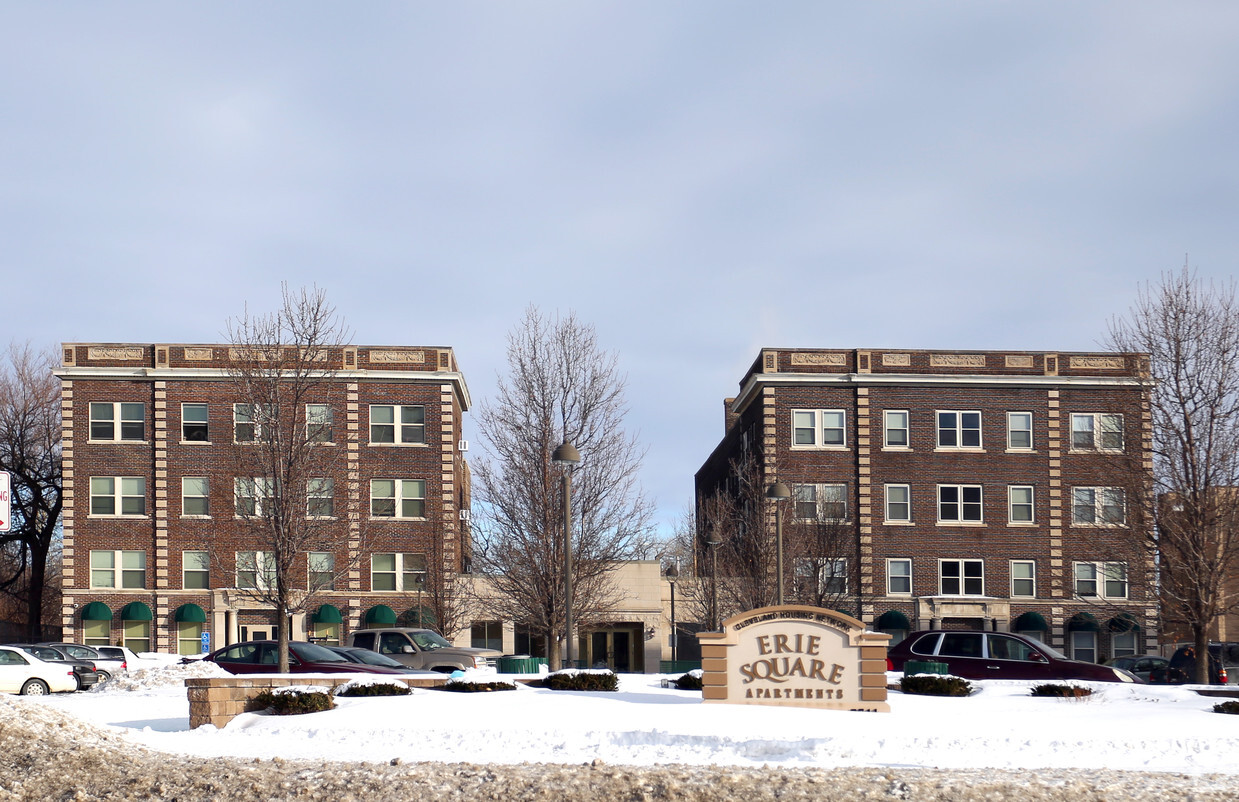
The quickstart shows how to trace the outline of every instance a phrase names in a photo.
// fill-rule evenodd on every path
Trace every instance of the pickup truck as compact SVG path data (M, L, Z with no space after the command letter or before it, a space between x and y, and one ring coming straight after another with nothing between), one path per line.
M502 655L496 650L454 646L440 635L429 629L396 627L353 631L351 635L350 646L367 649L386 655L408 667L449 673L457 670L492 667L491 659Z

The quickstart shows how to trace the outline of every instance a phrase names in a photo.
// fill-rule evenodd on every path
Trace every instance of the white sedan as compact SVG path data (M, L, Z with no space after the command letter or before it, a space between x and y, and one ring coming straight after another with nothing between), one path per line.
M71 669L65 665L43 661L32 655L16 648L0 646L0 692L5 692L34 695L44 695L50 692L69 692L77 689L77 681Z

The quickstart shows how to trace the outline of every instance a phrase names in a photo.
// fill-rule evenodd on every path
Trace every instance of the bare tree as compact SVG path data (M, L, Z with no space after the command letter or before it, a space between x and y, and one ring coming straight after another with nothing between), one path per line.
M859 610L853 609L859 582L859 540L856 526L842 517L834 517L826 510L812 517L802 517L794 512L791 526L785 525L785 560L793 578L793 598L799 603L858 615ZM810 502L798 501L793 496L793 503L806 504Z
M55 361L52 353L35 351L28 345L12 344L6 364L0 370L0 469L10 473L12 516L10 531L0 534L0 547L13 559L0 569L0 589L17 592L23 596L25 617L24 629L26 638L36 640L42 638L46 605L49 557L58 542L62 507L61 443L61 415L59 382L51 372Z
M1206 655L1210 629L1220 615L1239 610L1239 595L1229 592L1228 584L1239 569L1239 317L1233 281L1222 284L1204 282L1185 266L1181 271L1164 275L1159 285L1144 285L1127 317L1112 322L1109 337L1112 348L1125 353L1147 353L1151 361L1147 377L1151 413L1154 462L1154 492L1142 494L1149 500L1143 513L1157 524L1148 528L1157 548L1161 599L1165 616L1179 621L1191 631L1197 655ZM1199 659L1196 666L1197 682L1207 682L1207 659Z
M334 377L350 334L321 289L291 291L285 284L281 309L263 317L245 314L229 322L227 334L232 347L230 371L238 401L235 411L236 510L250 542L262 545L257 551L237 554L238 589L256 601L275 608L280 672L288 671L288 616L306 610L324 588L332 586L358 565L364 547L356 538L341 552L342 533L334 501L337 487L344 484L348 434L346 427L334 425L332 410L344 408L344 385ZM305 579L310 573L319 578L314 583Z
M639 486L638 473L643 455L635 436L625 432L625 379L618 373L616 356L599 348L593 328L572 316L548 317L532 307L508 337L508 378L500 377L494 400L483 404L476 420L486 446L486 458L475 466L481 525L476 567L489 578L492 591L486 603L496 615L514 620L546 636L551 665L561 665L558 638L564 624L563 521L560 468L551 462L552 451L565 441L574 444L583 458L572 479L573 551L573 610L582 626L604 621L618 596L609 575L632 554L633 545L650 532L652 507Z

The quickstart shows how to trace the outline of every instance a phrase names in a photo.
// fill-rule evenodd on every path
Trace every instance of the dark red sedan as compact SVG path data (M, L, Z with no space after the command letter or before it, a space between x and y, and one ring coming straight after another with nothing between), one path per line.
M366 673L399 675L403 672L386 667L354 663L322 646L306 642L292 641L289 645L289 673ZM214 662L232 674L273 673L278 672L278 643L272 639L238 643L220 649L200 659Z
M1010 633L960 630L932 630L914 632L887 652L891 670L903 670L907 661L919 661L947 663L949 674L967 679L1048 680L1082 680L1112 682L1142 682L1139 678L1122 669L1069 659L1055 649L1032 639Z

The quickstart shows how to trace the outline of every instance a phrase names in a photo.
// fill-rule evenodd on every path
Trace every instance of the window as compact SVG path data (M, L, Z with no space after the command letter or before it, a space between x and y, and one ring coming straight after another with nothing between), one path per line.
M890 448L909 448L909 415L907 411L895 411L889 410L884 413L885 447Z
M1010 561L1010 567L1011 585L1010 596L1015 597L1032 598L1036 596L1035 576L1035 561Z
M498 621L479 621L473 623L471 627L471 647L476 648L492 649L498 651L503 651L502 624Z
M397 591L404 592L424 589L426 580L426 564L424 555L404 553L377 553L372 555L371 591Z
M325 443L332 442L333 432L332 428L333 422L333 411L328 404L306 404L306 436L308 442Z
M178 654L183 655L196 655L202 653L201 638L203 624L194 622L177 622Z
M887 559L887 595L910 595L912 591L912 561L908 559Z
M1082 562L1074 564L1075 596L1089 598L1124 599L1128 597L1127 566L1122 562Z
M845 432L845 413L841 410L793 410L793 447L805 447L842 448L846 445Z
M327 552L309 552L308 557L308 587L311 591L318 590L334 590L335 569L334 554Z
M145 551L136 550L132 551L90 551L91 588L108 588L141 589L145 588Z
M313 518L329 518L334 516L334 480L330 478L314 478L307 481L307 516Z
M90 477L90 514L100 516L145 516L145 477Z
M92 620L88 621L83 621L83 645L95 647L111 645L110 634L110 621L102 620Z
M982 490L980 485L938 485L939 522L982 522Z
M191 517L204 517L209 516L209 482L207 477L182 477L182 516Z
M425 423L424 406L370 405L370 443L375 444L425 444Z
M820 484L818 485L793 485L792 490L795 517L800 520L842 521L847 518L846 492L846 484Z
M147 652L151 651L150 630L151 621L141 621L131 620L122 622L123 640L123 645L135 653Z
M271 479L260 477L235 477L234 482L235 511L236 517L261 517L269 513L271 495Z
M847 593L847 558L821 558L797 558L795 565L795 579L800 596L811 603L827 596L843 595Z
M984 595L983 560L939 560L940 574L940 595L958 595L977 596Z
M182 588L187 589L206 589L210 588L209 577L209 552L202 550L184 551L182 555L183 579Z
M1125 500L1123 488L1089 487L1077 487L1072 489L1072 523L1078 525L1121 525L1125 523Z
M1123 416L1119 414L1093 413L1071 414L1071 450L1123 451Z
M1008 450L1032 450L1032 412L1009 412L1007 416L1008 426Z
M1113 633L1111 637L1112 645L1112 657L1116 657L1132 656L1137 654L1138 643L1136 630L1119 633Z
M340 646L340 624L316 621L310 623L310 638L312 642L326 646Z
M982 444L980 411L937 411L937 444L939 448L981 448Z
M1034 517L1033 486L1011 485L1008 489L1009 502L1008 519L1009 523L1034 523Z
M1096 662L1097 656L1097 649L1096 632L1075 630L1070 633L1071 655L1073 659L1086 662Z
M273 552L255 551L241 551L236 553L236 588L244 590L268 590L275 587L276 581L276 566Z
M910 507L910 486L905 484L887 484L885 488L885 514L886 522L911 522Z
M182 442L205 442L209 441L208 414L208 405L203 403L186 403L181 405L182 417Z
M405 479L372 479L371 484L371 516L404 519L425 519L425 481Z
M986 634L988 658L995 660L1007 660L1030 661L1042 658L1030 645L1007 635L995 634Z
M144 404L123 402L119 403L93 402L89 404L90 426L90 441L144 441L145 437L144 429L145 411Z
M270 437L270 433L274 418L274 413L272 405L234 404L234 441L238 443L256 442L260 440L267 441Z

